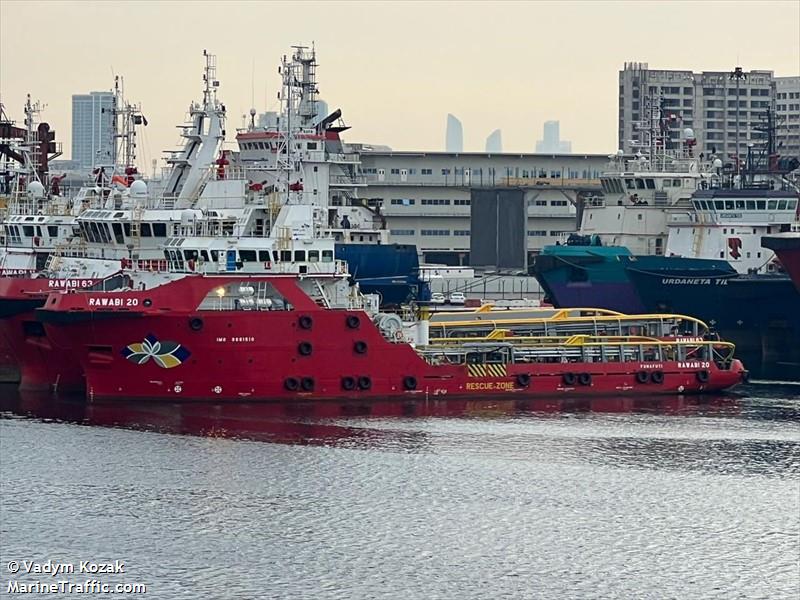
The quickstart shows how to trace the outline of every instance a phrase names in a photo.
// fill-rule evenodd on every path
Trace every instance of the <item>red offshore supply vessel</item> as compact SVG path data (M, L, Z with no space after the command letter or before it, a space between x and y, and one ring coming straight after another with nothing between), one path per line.
M35 309L44 305L49 294L56 290L88 288L97 283L96 279L80 278L76 279L37 277L32 272L0 276L0 333L9 353L8 360L19 369L20 389L56 389L60 391L78 391L84 388L83 372L75 356L54 351L41 323L36 318Z
M642 395L709 392L727 389L743 381L746 373L740 361L733 358L733 345L716 341L666 341L650 338L591 338L579 335L559 343L521 345L501 339L452 344L429 344L426 335L427 321L402 322L397 315L383 314L351 293L349 305L333 305L323 277L299 274L183 274L154 287L107 292L75 291L52 293L37 314L56 353L67 353L77 358L83 371L89 399L274 401L411 399L432 397L467 398L491 395L524 398L580 395Z

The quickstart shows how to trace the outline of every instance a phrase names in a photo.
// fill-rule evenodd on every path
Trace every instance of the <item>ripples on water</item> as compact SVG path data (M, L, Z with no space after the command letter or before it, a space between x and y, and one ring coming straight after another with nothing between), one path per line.
M126 560L125 582L147 582L152 598L796 598L800 587L800 387L750 386L739 394L701 399L687 398L511 402L507 401L300 405L104 405L0 392L1 571L8 560Z

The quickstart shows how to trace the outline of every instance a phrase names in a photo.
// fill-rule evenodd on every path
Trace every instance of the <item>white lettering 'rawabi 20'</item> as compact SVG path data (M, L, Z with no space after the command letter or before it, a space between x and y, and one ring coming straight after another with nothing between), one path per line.
M124 298L94 297L90 297L88 300L88 305L96 307L133 307L139 305L139 299L135 298Z

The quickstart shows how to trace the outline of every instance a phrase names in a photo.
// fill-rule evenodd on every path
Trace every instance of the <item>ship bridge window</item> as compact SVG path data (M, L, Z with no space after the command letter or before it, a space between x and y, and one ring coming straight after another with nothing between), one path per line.
M273 259L275 262L279 262L280 261L280 257L278 252L277 250L273 250L272 253Z
M673 179L672 182L672 186L675 187L681 187L681 179Z
M757 203L757 209L760 210L765 210L766 208L766 201L762 200L758 200Z
M23 227L23 232L24 236L29 237L33 237L34 233L34 231L33 226L25 225Z
M775 200L769 200L767 203L767 210L771 211L776 210L777 205L777 201Z
M625 179L625 184L627 189L635 189L635 187L633 179Z
M798 201L793 199L787 201L787 209L790 210L796 210L797 202Z
M307 145L307 149L312 150L316 150L317 148L317 143L315 142L308 142Z
M258 258L259 262L265 262L263 263L269 262L272 260L270 254L270 252L266 250L259 250L258 253Z
M755 202L754 200L747 200L746 203L746 210L755 210L756 207Z
M167 225L164 223L152 223L153 237L167 237Z
M113 232L117 243L122 245L125 243L124 239L122 226L121 223L115 222L112 225Z
M54 226L50 225L52 226L47 226L48 232L49 237L54 238L58 237L58 226Z
M730 200L726 200L724 203L725 209L728 210L733 210L734 208L734 201Z
M305 262L306 260L306 252L303 250L296 250L294 253L294 260L297 262Z
M743 200L737 200L735 204L736 204L736 208L737 210L741 210L745 209L745 201Z
M636 185L637 189L645 189L645 187L644 180L640 178L636 178Z
M647 189L655 189L655 183L653 179L649 178L645 180L645 181Z
M130 238L131 236L131 224L127 222L125 222L124 224L123 222L124 236Z
M331 250L323 250L322 253L322 262L333 262L333 251Z
M90 235L89 234L90 241L95 243L99 243L101 239L97 222L92 221L88 223Z
M200 311L222 310L227 311L270 311L293 310L292 306L274 287L271 283L264 281L256 281L242 280L215 287L209 291L198 307ZM252 341L252 338L243 337L237 341ZM229 339L236 342L238 338Z
M714 202L714 206L715 210L719 211L724 210L724 202L720 200L715 200Z
M143 237L152 237L152 234L151 227L149 223L143 223L140 225L141 235Z
M785 210L786 208L786 200L782 200L778 201L778 210Z
M183 257L180 250L169 249L164 251L170 268L174 270L182 271L184 266Z
M319 251L317 250L309 250L308 253L308 262L319 262Z
M217 262L219 257L219 252L216 250L211 250L210 252L212 261Z
M257 254L255 250L240 250L239 253L240 260L243 262L257 262Z
M672 180L670 179L667 179L663 180L663 188L672 187Z
M284 262L291 262L292 260L292 252L289 250L281 250L280 255L280 260Z
M201 259L204 261L208 262L209 260L209 255L207 250L201 250L200 253Z

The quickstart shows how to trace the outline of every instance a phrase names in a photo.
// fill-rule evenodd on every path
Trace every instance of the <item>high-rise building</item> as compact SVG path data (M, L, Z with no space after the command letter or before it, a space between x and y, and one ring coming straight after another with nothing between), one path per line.
M485 147L485 153L502 153L502 133L500 129L496 129L486 138Z
M555 120L544 122L543 131L543 139L536 142L536 153L555 154L567 154L571 153L571 141L560 140L560 122Z
M72 96L72 159L82 169L92 168L96 165L111 165L115 163L116 155L113 120L114 96L113 92L91 92L87 94L77 94Z
M758 129L764 122L767 109L775 110L776 80L772 71L755 70L747 72L738 67L732 71L707 71L696 73L686 70L651 70L647 63L626 63L619 73L619 113L618 148L627 153L635 152L642 147L648 128L648 107L664 107L668 126L668 136L675 145L685 139L685 129L691 129L697 144L697 151L717 155L726 161L737 154L744 157L750 144L759 144L765 140L766 133Z
M780 77L775 79L776 85L776 123L777 127L776 142L776 150L781 156L800 158L800 77Z
M451 114L447 114L446 137L446 152L459 153L463 152L463 130L461 121Z

